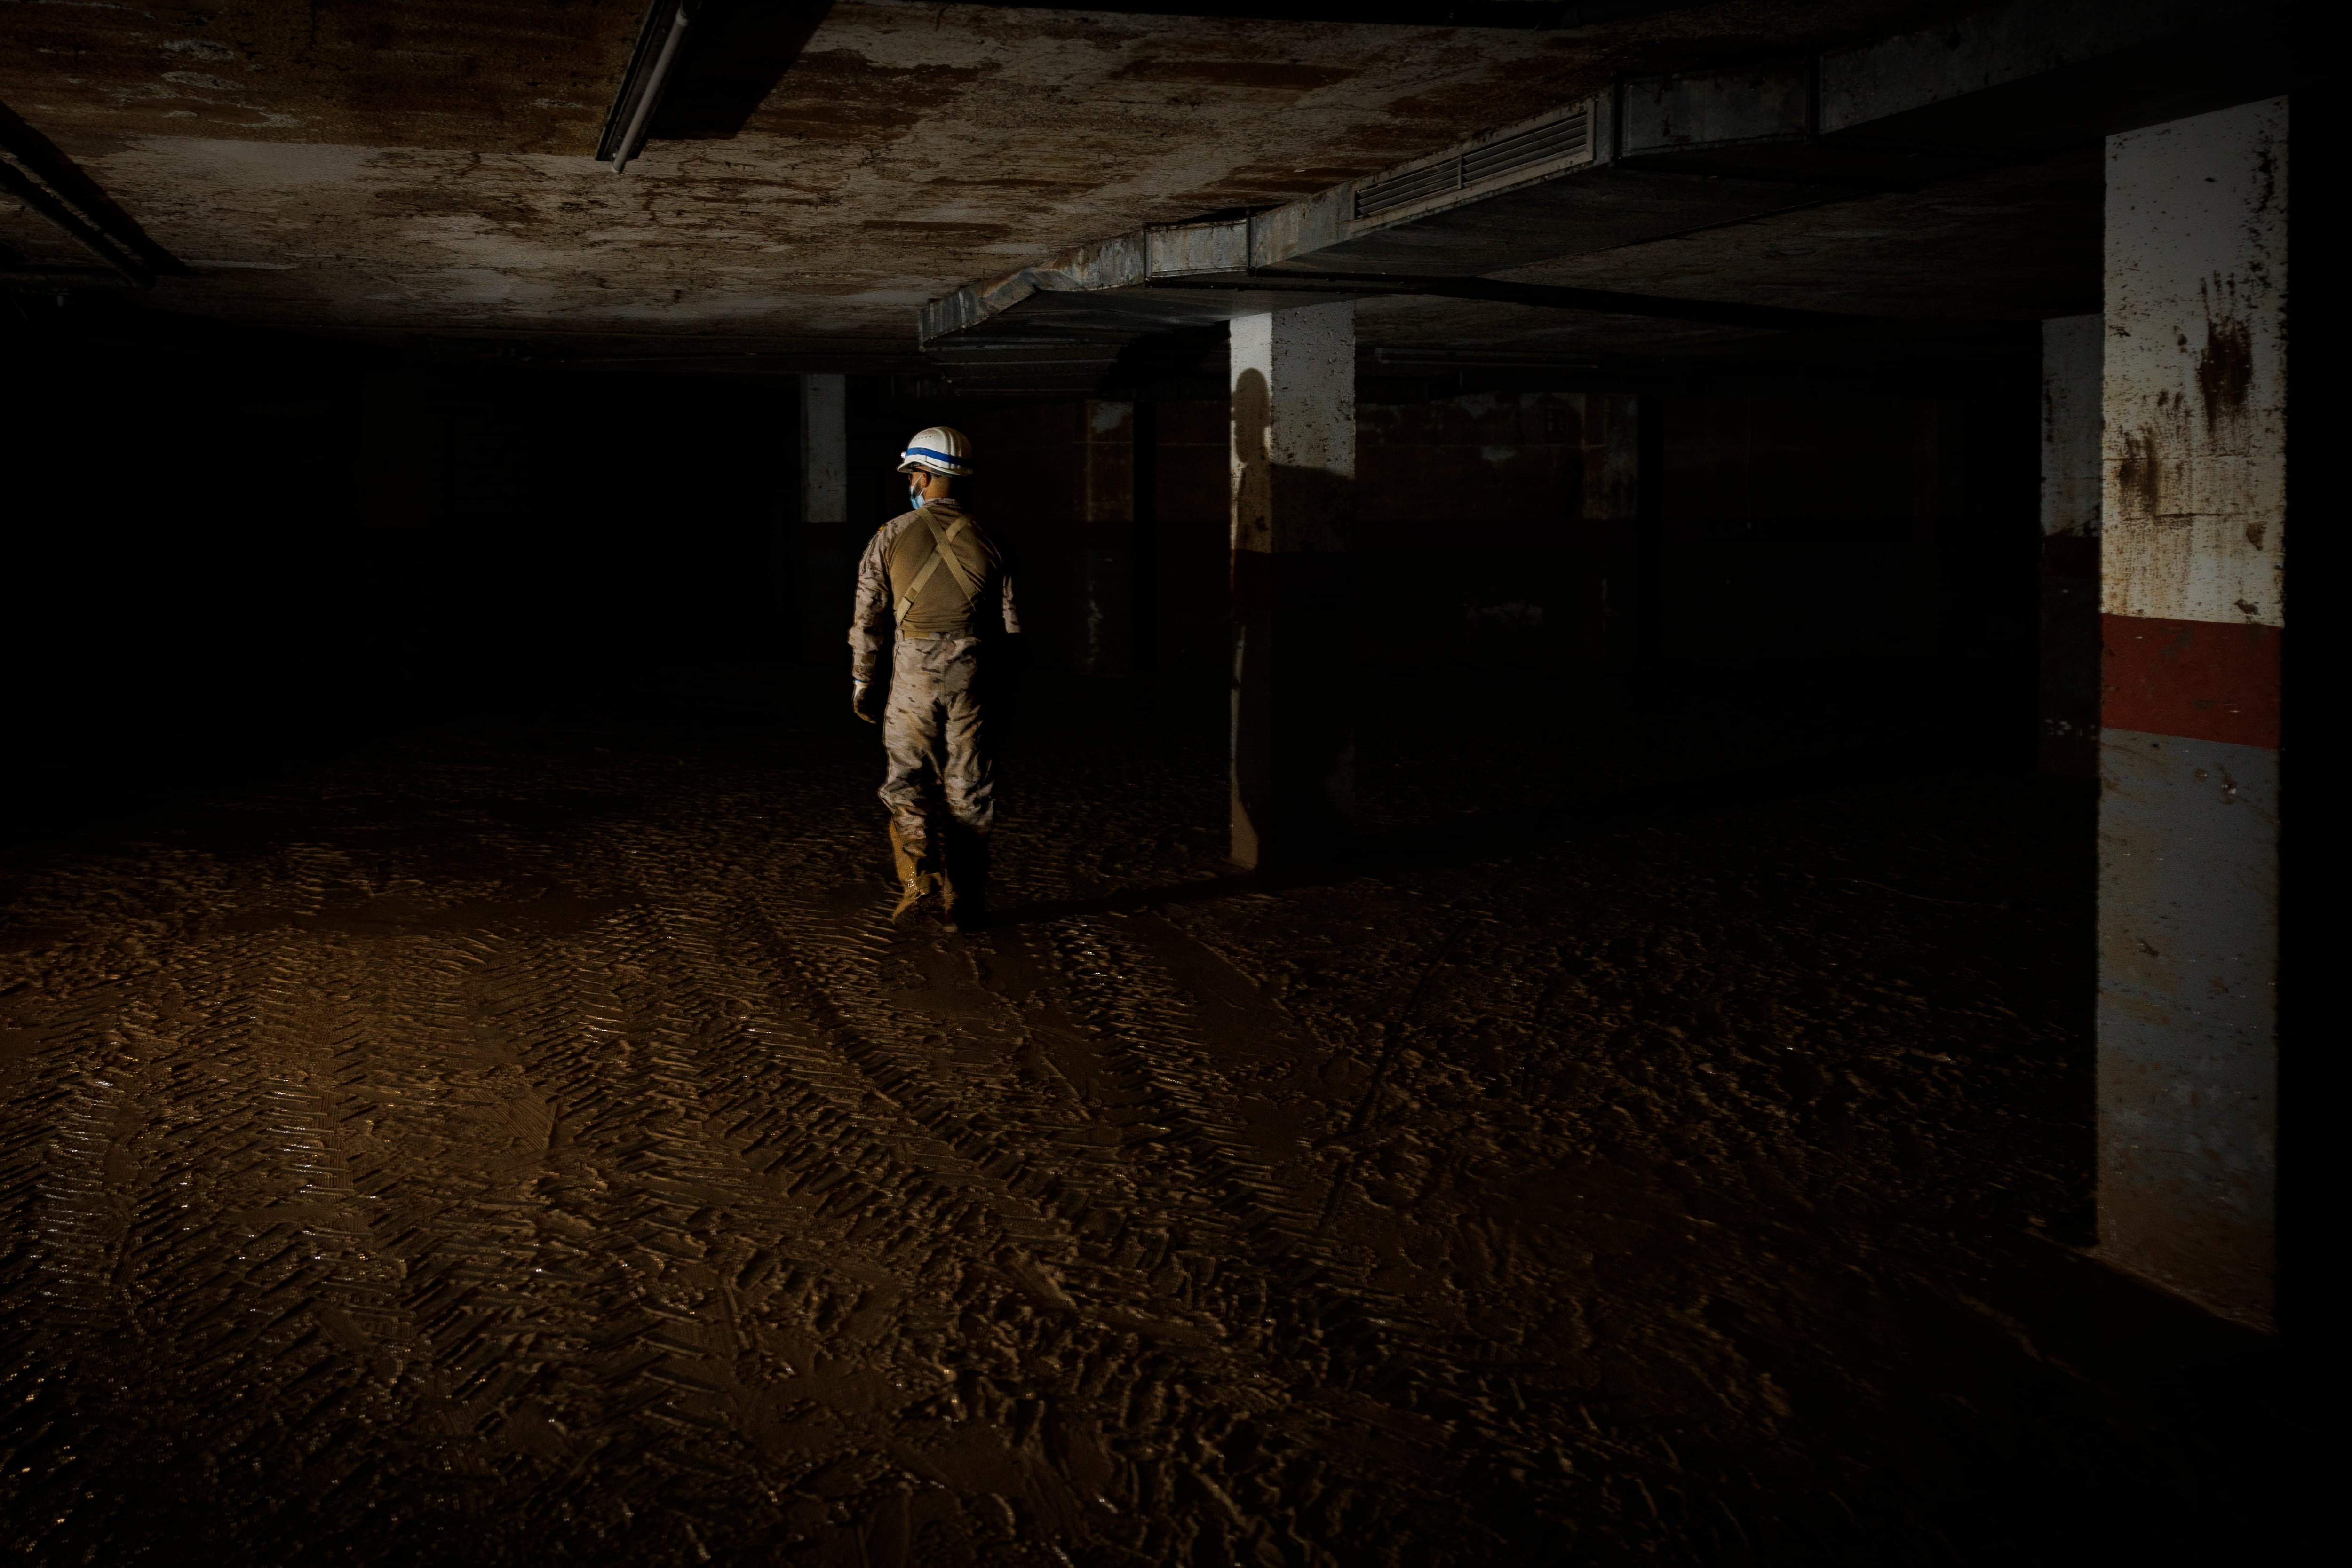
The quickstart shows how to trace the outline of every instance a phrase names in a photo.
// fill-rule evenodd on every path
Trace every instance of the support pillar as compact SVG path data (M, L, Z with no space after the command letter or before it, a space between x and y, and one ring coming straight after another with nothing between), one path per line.
M1133 671L1134 560L1132 549L1135 513L1135 404L1126 400L1092 400L1081 407L1081 536L1076 559L1081 623L1076 663L1084 674L1123 677Z
M1355 468L1355 338L1351 303L1302 308L1237 319L1231 324L1232 423L1232 595L1235 637L1232 708L1232 859L1241 866L1271 869L1314 860L1343 841L1352 810L1353 584L1349 540Z
M800 531L806 568L803 578L807 592L804 615L809 655L820 664L844 660L843 632L847 623L857 553L861 546L849 521L846 420L846 376L839 374L803 374L799 379Z
M1641 528L1637 516L1641 455L1639 399L1632 394L1576 393L1580 411L1579 460L1573 474L1574 490L1567 498L1572 598L1568 612L1568 646L1576 658L1591 665L1634 657L1637 629L1630 618L1636 604Z
M2110 137L2105 225L2098 1082L2100 1256L2225 1316L2261 1327L2273 1323L2283 529L2285 498L2287 101L2284 97Z
M833 523L848 521L848 476L846 427L845 374L809 374L801 376L800 432L801 437L802 517L804 522Z
M1134 405L1132 462L1132 514L1130 528L1132 629L1130 664L1133 674L1150 676L1159 666L1160 626L1160 538L1159 520L1160 453L1159 408L1156 402L1142 400Z
M2042 772L2086 780L2096 777L2099 695L2099 565L2101 497L2101 373L2105 324L2100 315L2053 319L2043 323L2039 645L2038 757Z

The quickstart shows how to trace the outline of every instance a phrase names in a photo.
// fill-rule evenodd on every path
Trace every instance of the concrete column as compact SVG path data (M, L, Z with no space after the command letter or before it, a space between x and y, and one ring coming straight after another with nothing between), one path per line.
M1135 405L1129 401L1085 402L1081 410L1081 538L1077 557L1079 601L1083 617L1076 662L1083 674L1120 677L1132 672L1134 606Z
M1335 303L1241 318L1231 323L1232 511L1232 592L1235 633L1233 699L1232 859L1243 867L1275 867L1313 859L1342 841L1352 809L1353 594L1349 538L1356 462L1353 306Z
M2043 772L2085 779L2096 777L2099 685L2099 544L2102 474L2100 435L2104 320L2098 314L2052 319L2043 323L2041 512L2039 759Z
M2280 699L2286 381L2287 100L2280 98L2115 136L2107 143L2103 465L2100 967L2098 1042L2100 1255L2228 1317L2263 1326L2273 1321Z
M1145 400L1135 404L1133 423L1131 551L1132 626L1130 640L1130 669L1136 674L1150 675L1160 664L1160 560L1161 547L1159 522L1160 474L1159 404Z
M806 600L803 611L807 654L820 665L845 658L843 643L860 542L849 520L845 375L805 374L799 376L800 484L799 517Z
M1638 398L1626 394L1579 393L1574 400L1580 410L1580 460L1575 474L1575 493L1568 497L1572 595L1569 614L1568 645L1578 659L1594 663L1633 656L1635 629L1627 617L1636 602L1633 589L1639 574L1637 508L1640 464Z
M840 523L848 521L848 465L847 461L845 376L838 374L807 374L800 377L801 520L809 523Z

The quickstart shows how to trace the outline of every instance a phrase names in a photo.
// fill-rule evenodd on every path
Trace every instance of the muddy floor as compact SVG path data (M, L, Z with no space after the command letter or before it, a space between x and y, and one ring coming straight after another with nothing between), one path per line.
M2107 1280L2077 1251L2089 1239L2088 804L2011 782L1807 763L1736 774L1700 756L1634 771L1499 748L1472 727L1363 754L1361 852L1298 885L1253 885L1221 863L1224 785L1214 743L1080 727L1011 747L996 928L975 937L888 925L872 734L824 724L691 732L625 725L482 729L380 746L69 840L18 834L0 928L1 1440L9 1550L55 1563L1352 1564L2011 1563L2246 1534L2267 1398L2265 1351Z

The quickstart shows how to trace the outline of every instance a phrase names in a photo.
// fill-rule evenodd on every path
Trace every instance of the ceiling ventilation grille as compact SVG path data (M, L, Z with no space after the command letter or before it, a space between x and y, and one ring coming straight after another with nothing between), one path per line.
M1457 157L1409 172L1358 186L1356 193L1355 215L1359 220L1414 203L1427 196L1459 188L1461 160Z
M1356 187L1354 216L1360 220L1410 205L1442 193L1468 188L1590 151L1590 110L1580 110L1558 120L1496 141L1440 162Z

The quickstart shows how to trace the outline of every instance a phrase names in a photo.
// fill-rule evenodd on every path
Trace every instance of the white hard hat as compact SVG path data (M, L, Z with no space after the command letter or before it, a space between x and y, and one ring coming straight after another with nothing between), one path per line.
M950 427L937 426L924 428L911 439L897 469L901 473L919 468L953 477L968 477L973 473L971 443L962 433Z

